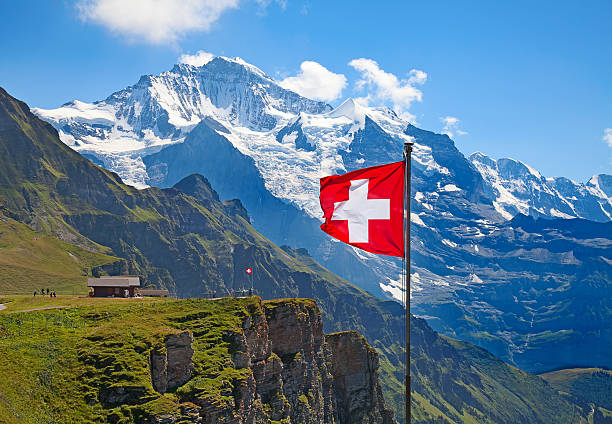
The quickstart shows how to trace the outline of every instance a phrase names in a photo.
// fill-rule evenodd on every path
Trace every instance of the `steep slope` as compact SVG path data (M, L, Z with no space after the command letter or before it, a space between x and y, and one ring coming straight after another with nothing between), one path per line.
M526 373L499 360L488 352L471 344L439 336L421 319L412 319L411 351L412 363L411 369L412 375L414 423L461 423L465 422L486 423L581 423L588 413L589 409L583 410L567 400L537 376Z
M322 265L372 293L383 297L384 293L378 283L383 278L381 269L372 263L377 261L374 256L366 254L368 261L364 261L362 256L357 256L350 247L332 241L319 229L320 221L310 216L294 204L285 202L271 194L266 188L266 183L252 158L239 151L226 137L223 131L215 130L215 123L209 120L200 123L186 137L184 142L168 147L157 153L144 157L143 160L150 178L149 183L162 187L172 186L189 174L200 173L207 177L223 199L240 198L249 212L253 227L279 245L299 246L307 249ZM400 272L397 268L392 275ZM219 164L231 164L227 166Z
M469 158L472 163L479 171L487 183L488 194L495 201L497 209L509 219L518 213L539 217L581 218L603 222L612 220L612 202L609 187L612 176L603 174L594 176L587 184L579 184L567 178L561 177L545 178L538 171L519 161L512 159L505 159L494 160L479 152L472 154Z
M119 172L122 178L129 183L142 186L146 177L140 156L166 145L182 141L185 135L201 120L209 117L254 131L268 131L301 111L320 113L331 109L327 104L308 99L283 88L260 70L238 58L217 57L202 67L181 64L157 76L145 75L134 85L110 95L107 99L92 104L74 101L52 110L34 109L35 113L54 124L65 142L80 152L97 156L106 168Z
M10 294L39 291L49 288L61 294L70 293L84 294L88 291L85 283L87 276L93 273L103 272L120 273L125 265L124 260L101 253L92 252L50 236L34 231L26 225L0 214L0 294Z
M571 395L576 398L582 403L592 403L608 410L612 412L612 371L596 368L574 368L554 371L547 373L541 375L551 386L558 390Z

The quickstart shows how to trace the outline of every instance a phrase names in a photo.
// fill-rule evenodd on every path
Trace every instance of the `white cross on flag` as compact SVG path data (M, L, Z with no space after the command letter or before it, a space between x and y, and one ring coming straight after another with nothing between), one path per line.
M404 225L403 221L404 209L404 161L357 170L341 175L334 175L321 179L320 200L325 220L320 229L341 241L373 253L402 257L404 253Z

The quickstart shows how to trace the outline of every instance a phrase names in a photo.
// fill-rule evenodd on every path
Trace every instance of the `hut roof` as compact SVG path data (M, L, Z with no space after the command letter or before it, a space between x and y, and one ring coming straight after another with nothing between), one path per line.
M88 278L88 287L126 287L124 288L133 287L140 287L140 281L139 277L110 276L104 276L106 277L94 278Z

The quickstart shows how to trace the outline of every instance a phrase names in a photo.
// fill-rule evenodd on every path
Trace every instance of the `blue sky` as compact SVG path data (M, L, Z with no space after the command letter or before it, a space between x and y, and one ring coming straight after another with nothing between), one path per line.
M596 173L612 173L612 129L612 95L612 2L526 1L476 1L380 2L277 0L193 0L197 11L174 8L157 15L146 4L153 0L88 0L84 1L26 0L18 2L3 2L0 8L3 24L0 28L0 85L34 107L52 108L70 100L95 101L136 82L141 74L154 74L171 68L182 54L194 54L200 50L219 55L240 56L279 80L300 75L300 65L305 61L314 61L334 74L344 75L347 85L329 102L334 106L347 97L370 97L370 105L385 104L399 108L407 116L412 116L420 127L438 132L445 130L443 118L452 116L450 130L459 149L466 155L479 150L495 158L512 157L532 165L546 176L566 176L583 182ZM362 65L376 63L376 76L391 82L383 94L377 81L359 90L357 83L366 74Z

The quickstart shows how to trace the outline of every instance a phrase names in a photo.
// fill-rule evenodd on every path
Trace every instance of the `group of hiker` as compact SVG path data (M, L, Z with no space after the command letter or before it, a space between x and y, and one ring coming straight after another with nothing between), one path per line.
M226 289L229 295L229 297L242 297L253 296L254 292L253 288L246 289L246 288L235 290L232 288L228 289L230 290ZM207 292L207 298L217 298L217 292L214 288L213 290L208 289Z
M51 291L48 287L46 290L46 292L44 288L40 290L40 295L44 296L47 295L50 297L58 297L56 296L56 292L55 290ZM39 293L38 290L34 290L34 292L33 294L35 298Z

